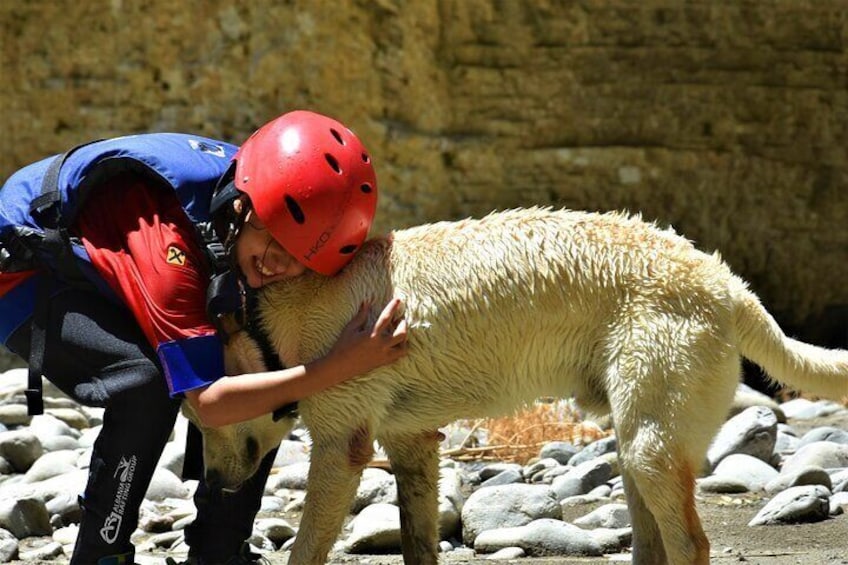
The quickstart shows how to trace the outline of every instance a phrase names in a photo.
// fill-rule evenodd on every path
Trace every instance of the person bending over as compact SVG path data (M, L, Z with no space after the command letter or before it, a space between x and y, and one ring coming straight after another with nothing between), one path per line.
M224 379L223 346L226 336L217 325L220 316L243 309L243 292L311 270L330 277L343 269L366 238L376 210L378 190L371 157L357 136L337 120L305 110L282 115L258 129L241 147L195 135L168 133L143 134L93 142L24 167L11 176L0 191L0 338L9 349L31 362L27 398L31 414L41 413L41 374L81 404L105 408L102 429L93 446L87 485L80 501L83 512L71 565L132 563L135 554L130 537L138 525L139 509L184 398L206 426L223 426L263 415L403 357L406 350L407 325L394 322L400 305L397 298L385 306L373 327L366 326L370 305L363 305L326 356L305 365ZM185 532L190 564L254 563L247 545L274 453L265 458L259 472L236 493L224 495L203 481L201 465L195 465L197 517Z

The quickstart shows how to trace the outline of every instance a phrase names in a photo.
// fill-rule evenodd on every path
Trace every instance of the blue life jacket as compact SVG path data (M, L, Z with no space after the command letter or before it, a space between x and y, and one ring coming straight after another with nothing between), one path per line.
M237 148L231 144L191 135L171 133L158 133L121 137L82 145L65 154L44 159L23 168L12 175L0 190L0 270L14 271L37 267L55 270L60 276L73 277L72 273L62 272L53 248L45 245L45 238L50 230L66 230L74 221L88 191L106 179L122 172L133 172L173 189L188 216L197 226L209 223L209 204L216 184L228 168ZM84 260L88 259L82 246L73 245L74 253Z
M210 216L210 201L220 178L227 172L237 149L234 145L198 136L173 133L155 133L122 137L81 145L61 155L50 157L27 166L14 173L0 189L0 273L37 269L50 273L31 277L0 298L3 314L0 318L0 341L5 343L11 333L34 313L33 340L30 363L30 385L27 394L31 413L40 413L40 359L33 360L33 356L43 356L44 344L35 342L42 340L46 318L46 305L56 282L94 284L104 295L114 297L111 290L97 273L82 245L69 236L67 229L72 224L91 189L116 174L133 172L173 190L190 220L195 224L202 245L221 248L215 239Z

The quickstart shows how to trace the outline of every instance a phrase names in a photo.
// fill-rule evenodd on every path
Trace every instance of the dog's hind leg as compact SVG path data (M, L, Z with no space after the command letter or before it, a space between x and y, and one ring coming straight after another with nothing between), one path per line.
M701 466L709 435L703 432L707 422L696 413L702 407L696 402L698 377L692 374L668 374L669 364L662 360L653 359L642 351L631 355L622 354L610 378L610 404L618 443L619 461L633 526L633 565L705 565L709 563L709 543L703 531L695 506L695 473Z
M641 565L665 565L667 561L661 534L652 512L647 508L643 499L630 472L622 467L621 472L633 531L632 544L632 562Z
M438 561L438 481L439 477L438 464L438 452L441 433L431 432L422 434L398 436L391 436L379 439L390 458L392 469L397 479L401 521L401 536L403 557L405 565L435 565Z
M363 425L337 437L313 434L315 440L311 454L304 511L289 561L293 565L318 565L323 564L350 509L363 469L373 456L373 440L367 425Z
M657 422L641 421L635 433L621 425L616 417L616 432L618 437L620 462L633 528L633 563L640 565L655 565L667 563L674 565L705 565L709 563L709 543L704 533L695 507L694 488L695 484L694 463L688 459L685 449L675 444L675 440L668 437L669 431L656 428Z
M695 476L704 464L705 453L714 434L726 416L738 380L739 357L726 335L727 320L721 316L709 317L640 311L630 317L633 323L620 325L609 343L610 363L604 380L618 440L619 459L633 519L634 565L662 563L657 557L657 532L661 536L666 562L675 565L705 565L709 563L709 542L702 528L695 504Z

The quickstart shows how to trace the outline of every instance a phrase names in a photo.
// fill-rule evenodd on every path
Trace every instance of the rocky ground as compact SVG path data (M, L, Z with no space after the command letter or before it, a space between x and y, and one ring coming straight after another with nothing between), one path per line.
M815 523L749 527L748 523L769 498L764 493L756 494L747 493L733 495L703 494L699 496L698 511L711 544L711 562L720 564L743 563L755 565L848 565L848 513ZM530 557L501 561L515 565L590 565L631 561L627 552L603 557ZM399 555L347 555L336 552L329 563L336 564L400 565L404 562ZM791 421L792 425L802 433L819 426L834 426L848 431L848 414L840 414L819 418ZM480 565L493 562L482 556L471 556L459 550L444 555L444 562L449 564ZM596 503L583 508L575 509L573 516L563 515L566 521L599 507L603 503ZM273 565L287 563L288 553L265 555ZM298 523L297 513L286 516L294 523Z
M848 514L813 524L798 524L760 527L755 530L746 525L765 501L763 496L711 496L702 497L698 507L705 530L711 542L711 562L716 563L742 563L770 565L848 565ZM621 562L630 563L627 553L601 557L572 557L524 558L501 561L516 565L583 565ZM347 555L335 553L329 563L336 564L400 565L404 562L399 555ZM480 565L493 562L484 556L472 556L458 551L444 555L444 562L467 565ZM287 563L287 553L265 555L272 565Z
M848 409L833 403L814 403L802 400L765 408L756 402L730 419L717 436L708 456L714 471L699 483L698 510L711 544L712 563L848 565ZM575 546L603 547L604 554L593 557L565 556L505 558L501 562L533 565L630 562L627 514L602 525L584 523L594 510L620 507L624 502L616 470L613 438L605 438L580 449L554 441L543 449L540 462L523 466L445 461L440 496L440 518L455 528L442 559L446 563L481 565L490 556L470 550L478 533L463 538L462 528L474 528L488 535L508 526L575 528ZM68 403L66 399L47 397L47 415L27 420L17 385L6 374L0 395L0 449L0 563L66 563L76 534L74 499L86 476L87 451L98 429L98 413ZM142 512L141 525L134 538L139 551L136 561L141 565L162 564L166 555L181 558L187 548L181 541L181 527L192 518L191 482L183 482L175 475L181 464L179 432L163 457ZM287 543L300 521L308 441L284 442L277 468L270 478L252 542L272 565L288 563ZM393 477L376 469L365 476L356 504L360 529L371 530L361 535L346 529L328 562L335 564L401 565L402 559L391 541L389 551L374 549L396 534ZM545 554L547 541L536 547L521 533L513 545L524 545L527 554ZM791 503L777 505L780 498L795 490L800 493ZM359 554L345 553L342 546L356 543L362 548ZM495 534L492 546L516 550ZM518 516L511 509L518 500L522 506ZM768 525L749 526L756 519ZM571 526L583 521L585 530ZM788 425L777 422L789 415Z
M743 563L755 565L841 565L848 563L848 516L844 515L820 523L762 527L752 532L747 523L762 503L734 496L732 500L742 500L742 504L727 504L723 497L709 496L699 504L699 512L712 545L711 562L720 564ZM626 553L603 557L530 557L500 561L513 565L596 565L631 561ZM334 553L328 563L342 565L402 565L404 560L398 555L350 555ZM444 564L480 565L493 563L484 556L471 556L463 552L457 551L443 555ZM159 565L164 562L163 553L139 555L139 565ZM277 552L264 555L271 565L282 565L288 562L288 552ZM39 561L10 561L18 565L67 563L67 558L54 560Z
M765 493L724 495L703 493L699 496L698 511L711 544L711 563L746 563L754 565L848 565L848 513L819 522L750 527L748 523L769 498ZM631 561L627 552L603 557L529 557L501 561L515 565L589 565ZM401 565L403 561L399 555L347 555L336 552L329 562L335 564ZM803 433L816 427L831 426L848 431L848 414L839 414L818 418L790 421L794 428ZM471 556L459 550L444 555L444 562L449 564L478 565L492 562L484 556ZM566 521L599 507L602 502L574 510L573 516L563 515ZM265 555L273 565L287 563L288 553ZM297 513L286 516L295 524L298 520Z
M822 522L760 527L754 530L746 524L765 503L766 496L746 495L709 495L700 497L698 508L705 530L711 542L711 563L748 563L754 565L848 565L848 515L842 515ZM529 557L500 561L515 565L582 565L623 562L630 563L627 552L600 557ZM335 552L328 563L334 564L400 565L404 562L400 555L352 555ZM445 564L480 565L493 562L484 556L474 556L462 551L455 551L442 556ZM288 552L278 552L264 555L272 565L287 564ZM294 524L298 523L297 513L291 513L286 516ZM155 560L143 560L142 564L161 563ZM585 509L590 511L601 504L595 504Z

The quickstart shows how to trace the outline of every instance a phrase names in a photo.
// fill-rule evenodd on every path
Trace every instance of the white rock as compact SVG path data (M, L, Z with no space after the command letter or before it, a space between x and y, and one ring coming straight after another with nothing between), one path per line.
M36 498L23 498L19 499L9 499L0 501L0 527L12 533L16 538L21 539L32 536L48 536L52 534L52 527L50 523L49 515L45 507L44 502Z
M829 514L829 502L830 492L821 485L792 487L779 493L767 503L765 507L749 522L749 526L785 523L814 522L826 519Z
M0 563L7 563L17 558L18 554L18 541L11 532L0 528Z
M80 431L73 428L65 422L48 413L34 416L28 428L30 432L41 438L56 436L68 436L77 439L80 435Z
M773 494L787 489L791 487L806 485L820 485L831 491L832 486L831 477L825 470L815 466L805 466L792 468L780 473L777 477L771 480L765 487L766 492Z
M522 483L524 482L524 478L520 470L511 470L506 470L497 475L486 480L481 483L480 487L489 487L509 484ZM546 473L537 473L533 478L533 482L536 483L540 482L549 484L550 480L535 480L539 477L544 475Z
M505 471L510 470L514 471L523 477L523 467L516 463L489 463L479 471L480 480L485 481Z
M567 465L569 462L579 450L577 447L568 442L560 441L555 441L553 442L549 442L541 447L539 455L540 459L551 458L555 460L561 465Z
M526 556L525 551L520 547L506 547L490 555L485 559L492 560L506 560L522 558Z
M310 445L304 442L285 439L281 443L278 449L273 466L276 467L282 467L296 463L308 462L310 455Z
M829 502L829 514L833 516L848 512L848 492L839 492L832 495Z
M190 489L184 484L182 480L169 470L160 467L156 469L144 498L154 501L162 501L169 498L189 498L190 494Z
M463 481L461 472L455 468L441 467L438 484L438 493L439 498L449 501L459 513L462 510L465 500L462 490Z
M397 506L390 504L375 504L365 508L350 524L351 534L344 543L345 550L350 553L370 553L390 551L397 552L400 548L400 511Z
M397 482L395 476L383 470L377 469L366 468L356 492L352 505L351 512L355 514L360 512L364 508L375 503L397 504L398 500Z
M617 441L615 436L609 436L593 442L585 447L570 459L569 465L576 466L587 461L594 459L608 453L615 452L617 447Z
M17 430L0 433L0 455L10 463L17 472L26 472L32 465L43 453L43 448L36 435L25 429Z
M87 448L91 448L99 435L102 428L102 424L100 425L94 426L85 430L83 430L79 438L79 446Z
M551 488L559 500L569 497L586 494L612 477L612 466L601 457L580 463L569 472L552 480Z
M848 431L843 430L830 426L822 426L813 429L806 433L800 440L800 447L814 442L823 441L848 445Z
M254 528L275 545L275 548L280 546L296 534L296 529L284 519L278 518L264 518L256 521Z
M472 545L476 537L485 530L521 526L539 518L561 518L562 513L555 494L550 487L542 485L514 484L481 488L472 493L466 501L462 511L462 537L467 545Z
M23 561L35 561L50 560L62 556L64 552L62 545L53 541L51 541L38 547L25 551L20 551L19 558Z
M625 528L630 526L630 516L627 506L623 504L606 504L585 515L575 520L573 524L585 529L605 528L616 529Z
M778 475L778 471L758 458L742 454L734 454L725 457L718 465L712 475L726 478L745 485L749 491L755 492L764 489L766 484Z
M474 550L481 553L491 553L509 547L521 547L530 557L543 556L599 556L603 554L602 548L594 539L587 535L586 531L571 524L553 519L539 519L522 526L482 531L474 542Z
M49 408L45 410L45 415L48 415L62 422L71 428L74 437L78 437L81 430L88 428L91 424L86 413L81 410L79 405L73 404L72 407L64 408Z
M167 443L159 460L157 466L166 469L178 477L182 475L185 458L185 446L184 442L178 442L172 441Z
M763 406L752 406L726 421L714 439L707 453L707 459L713 469L725 457L732 454L743 454L750 455L764 461L769 461L774 450L777 434L777 418L772 410Z
M73 545L76 541L79 530L79 526L77 524L73 524L66 527L63 527L55 530L52 535L52 539L64 546Z
M804 467L815 466L823 469L840 468L844 468L848 467L848 445L820 441L808 444L802 447L785 461L781 473L787 473Z
M737 388L729 414L730 418L750 407L755 406L763 406L769 408L774 412L778 422L786 422L786 417L778 404L770 397L740 382Z
M282 488L305 490L307 485L307 480L309 468L309 462L296 463L277 469L275 473L269 476L265 489L265 494L270 494Z
M76 451L65 450L46 453L37 460L33 464L25 474L23 481L25 483L33 483L43 481L58 476L76 471L79 455Z

